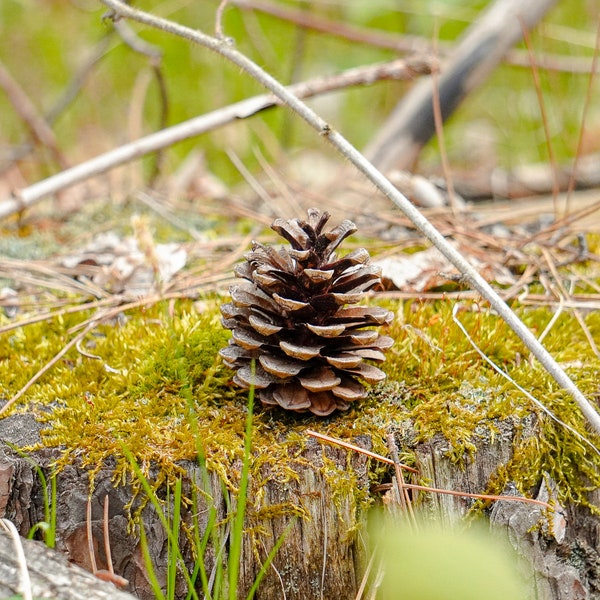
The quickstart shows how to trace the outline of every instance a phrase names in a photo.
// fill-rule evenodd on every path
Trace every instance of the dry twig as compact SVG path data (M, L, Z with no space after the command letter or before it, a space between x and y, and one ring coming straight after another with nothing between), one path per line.
M248 118L262 111L285 103L281 99L269 94L263 94L230 105L159 131L124 145L63 171L23 189L15 191L11 196L0 200L0 219L16 214L34 205L44 198L86 180L166 147L213 130L239 119ZM358 85L369 85L377 81L387 79L404 79L431 72L432 60L422 57L407 60L399 59L386 63L351 69L337 75L317 78L295 84L289 87L290 92L300 98L306 98Z

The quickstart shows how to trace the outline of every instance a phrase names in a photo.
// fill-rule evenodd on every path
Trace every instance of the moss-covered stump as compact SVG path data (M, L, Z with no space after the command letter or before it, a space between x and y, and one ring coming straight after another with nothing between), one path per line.
M341 598L354 595L358 585L360 550L355 533L358 525L357 496L367 494L368 482L365 457L358 454L349 457L347 451L322 445L310 439L303 449L282 441L288 448L287 481L273 476L268 462L260 470L260 497L249 504L244 524L245 536L242 554L238 597L245 598L267 560L268 554L283 536L282 544L265 573L255 597L266 600L284 597L291 599ZM115 472L108 463L94 473L92 486L89 471L72 465L66 465L56 477L56 547L67 555L72 562L88 570L92 569L87 536L89 498L94 550L98 569L108 570L103 540L104 502L108 498L108 526L114 571L129 581L127 589L143 600L155 599L151 579L143 554L147 548L159 585L166 590L166 578L174 551L164 524L153 506L134 486L114 483ZM232 516L236 510L236 496L226 489L218 473L208 472L193 461L183 461L178 464L184 498L176 542L190 574L198 560L195 538L209 536L207 547L201 558L209 579L214 580L220 566L225 574L220 578L227 582L228 549L231 544ZM0 444L0 515L13 520L24 536L36 522L48 521L36 465L48 465L59 456L58 452L36 452L23 459L4 444ZM23 432L36 422L24 414L0 421L1 438L10 443L15 431ZM173 516L173 487L166 483L155 490L165 514ZM177 577L175 598L187 598L187 583L180 573ZM38 430L32 430L26 441L33 442ZM139 523L143 523L145 541L140 538ZM197 592L202 598L202 587L198 578ZM347 484L342 481L344 472L349 472ZM216 527L210 531L211 515ZM150 481L155 470L150 468Z
M596 592L599 470L597 454L573 430L595 442L572 400L541 369L523 359L523 347L499 318L479 310L460 313L461 320L485 354L549 407L571 430L550 419L479 357L452 321L452 303L388 303L396 316L387 333L396 340L383 366L389 380L371 389L367 397L323 419L256 405L252 425L249 482L239 574L234 578L242 598L260 575L257 599L353 597L362 576L363 536L359 529L368 509L382 499L370 487L391 481L390 466L309 438L307 428L387 454L387 435L395 435L402 460L418 468L420 482L459 491L499 494L514 488L519 494L536 497L543 481L556 486L558 498L570 517L564 538L530 529L540 521L538 512L522 518L523 504L502 501L492 518L508 527L538 569L531 587L548 591L549 599L564 600L579 586L591 599ZM0 438L28 453L27 457L4 445L0 459L0 514L14 521L23 535L40 522L56 522L56 545L78 563L89 568L86 534L87 499L91 496L91 523L99 568L106 568L102 537L104 497L109 495L109 527L114 569L141 598L155 598L153 587L174 589L174 598L186 598L190 586L202 597L205 589L227 588L230 551L235 544L249 394L232 385L232 373L217 356L230 335L221 326L216 302L206 301L196 306L183 300L176 308L165 302L129 312L102 324L40 379L0 422ZM86 316L68 314L15 329L0 338L0 380L7 400L67 344L70 332ZM546 337L547 347L568 369L588 398L596 394L600 359L591 352L585 333L573 331L574 319L564 317ZM420 494L418 499L436 515L465 514L472 501ZM520 315L533 330L542 331L551 317L546 310L521 308ZM600 336L600 312L585 316L590 335ZM283 533L285 537L263 574L261 569ZM41 477L36 465L42 465L49 502L46 510ZM56 502L51 495L53 477L56 483ZM476 504L479 513L490 509Z
M286 535L255 594L259 600L354 597L362 576L365 554L361 511L356 499L361 497L365 508L368 495L368 462L360 455L320 444L311 438L304 447L283 440L290 461L285 467L290 476L286 481L272 474L269 462L260 468L260 497L251 502L246 516L238 598L245 598L279 538ZM143 600L156 598L143 554L146 548L160 586L165 591L173 547L155 508L149 503L140 507L141 492L134 486L114 482L115 471L108 464L95 472L92 494L89 471L69 464L57 477L56 546L76 564L91 570L87 538L87 503L91 498L91 525L98 569L107 569L103 542L104 500L109 497L109 527L114 571L130 581L127 589ZM524 569L530 581L531 598L553 600L592 599L599 593L600 572L598 548L600 517L581 505L568 504L566 530L558 519L553 532L550 517L540 507L506 500L479 509L476 514L486 514L497 529L505 529L512 544L526 560ZM474 435L472 451L457 455L446 438L438 434L426 442L417 442L412 424L405 422L395 436L405 452L414 452L421 480L434 487L477 493L488 491L514 458L515 439L521 435L534 440L540 433L535 417L526 420L506 419L492 424L499 434L491 437L484 426ZM184 496L176 541L188 571L192 574L198 553L193 538L208 536L202 560L213 586L221 566L221 581L227 582L227 563L237 496L227 491L218 473L208 473L194 461L184 461L179 464ZM33 524L48 518L44 511L41 483L34 464L49 465L54 454L42 451L23 459L2 443L0 458L0 515L12 519L24 535ZM463 497L429 494L420 496L419 503L437 519L452 521L471 512L476 501ZM30 441L38 435L34 420L23 414L0 421L0 437L9 442ZM555 499L552 479L540 472L533 495L544 501ZM173 514L174 487L166 482L155 490L165 514ZM179 572L174 598L187 598L187 583ZM519 495L508 481L504 493ZM361 437L354 442L370 447L369 438ZM142 543L135 515L146 533ZM209 537L211 517L218 526ZM597 493L588 495L591 505L598 501ZM197 581L198 594L202 597L202 585ZM382 482L390 475L381 471Z
M427 508L435 518L451 523L472 514L482 514L488 518L493 531L498 533L505 532L510 543L523 559L523 575L528 582L531 593L530 598L556 600L590 599L600 597L600 516L596 507L600 506L600 495L597 490L586 493L586 506L570 502L563 507L558 500L557 485L547 472L538 472L529 496L554 506L554 511L512 499L521 495L512 481L507 481L500 475L515 461L528 460L524 456L514 453L515 442L519 437L534 442L540 437L540 425L534 415L524 419L507 419L493 423L498 435L491 437L483 427L475 442L475 452L457 458L448 440L439 434L416 447L416 464L421 475L432 487L478 494L491 488L502 495L512 496L510 500L496 501L481 511L481 503L471 498L431 493L422 499L421 506ZM497 489L499 481L505 482L502 490ZM524 465L526 469L536 468L534 464Z

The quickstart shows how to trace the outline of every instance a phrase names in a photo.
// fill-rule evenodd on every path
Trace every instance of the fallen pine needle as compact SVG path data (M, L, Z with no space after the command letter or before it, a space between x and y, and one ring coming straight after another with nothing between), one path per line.
M393 460L355 445L349 443L314 431L309 429L304 432L310 436L345 448L365 455L391 465L395 464ZM413 473L418 473L417 470L401 463L398 463L398 466L403 469Z

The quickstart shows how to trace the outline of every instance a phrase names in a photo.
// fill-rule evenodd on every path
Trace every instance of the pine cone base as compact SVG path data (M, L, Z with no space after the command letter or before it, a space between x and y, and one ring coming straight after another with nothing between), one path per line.
M221 306L223 326L233 331L229 346L219 351L225 363L237 372L232 381L244 389L254 386L261 403L289 410L327 416L336 410L348 410L350 403L368 396L363 382L371 384L384 380L386 374L371 363L381 363L393 342L391 338L379 334L375 327L390 324L394 314L381 307L356 306L374 286L380 283L380 270L369 263L369 253L363 249L356 250L338 259L335 251L343 240L357 230L356 225L347 219L330 231L323 231L330 214L309 208L307 220L275 220L271 227L288 242L289 246L278 249L255 242L234 273L244 281L230 288L231 301Z

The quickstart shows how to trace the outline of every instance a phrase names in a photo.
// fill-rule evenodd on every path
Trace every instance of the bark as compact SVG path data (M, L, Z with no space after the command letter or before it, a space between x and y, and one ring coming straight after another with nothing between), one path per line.
M299 458L290 462L298 477L283 485L268 481L265 490L265 505L272 510L266 516L249 512L244 526L258 538L258 545L253 545L250 534L244 542L240 575L240 598L245 598L257 575L268 552L290 525L285 541L266 574L255 597L259 600L286 598L290 600L350 597L358 587L357 574L359 570L359 547L349 530L355 525L354 507L348 498L336 499L322 468L325 457L341 468L347 465L347 452L333 447L324 447L315 440L310 440ZM114 573L130 581L127 590L143 600L155 599L143 559L138 531L131 528L130 513L126 507L133 499L130 485L114 486L112 480L113 472L108 465L96 472L91 497L93 542L98 569L107 569L102 533L104 497L109 497L109 527ZM56 455L51 452L36 453L27 460L16 455L8 448L0 443L0 517L5 516L14 522L22 535L26 535L32 525L44 519L40 483L30 459L47 468ZM67 466L57 477L57 546L71 561L88 570L91 566L87 542L86 510L90 489L89 474L75 466ZM154 509L147 505L142 514L149 550L160 583L165 585L168 559L168 538ZM17 438L28 445L34 443L38 436L37 423L29 416L17 415L0 421L0 439L15 444ZM218 475L213 473L209 475L209 493L215 501L218 522L227 519L227 501L235 508L235 496L225 498ZM198 515L201 529L205 528L209 504L200 496L194 505L182 508L182 521L191 527L194 515ZM188 494L192 481L202 487L203 474L195 462L179 464L186 474ZM352 458L352 467L359 475L360 485L367 486L366 459L359 454ZM191 544L182 530L178 540L187 564L193 563ZM207 572L211 574L216 567L215 548L210 546L205 556ZM304 512L304 516L294 516L280 507L300 504ZM185 580L179 578L176 598L186 598ZM224 536L219 542L226 548L229 540ZM30 435L19 435L25 431L31 431Z
M32 597L37 599L46 598L54 598L62 600L136 600L131 594L118 590L112 583L104 582L85 570L69 562L64 555L50 549L42 543L30 540L20 540L26 559ZM0 529L0 598L22 598L23 589L21 579L21 566L16 559L13 539Z
M360 584L365 555L362 538L356 534L356 516L350 495L337 495L326 476L330 463L358 474L355 485L368 487L365 457L310 440L304 450L288 464L297 475L284 485L267 480L265 487L264 513L249 512L245 524L247 533L242 555L239 598L245 598L269 550L288 526L292 527L255 595L258 600L298 600L354 598ZM530 506L508 501L495 503L488 516L496 528L506 529L513 544L534 568L531 577L532 598L548 600L589 599L600 597L599 517L580 507L567 507L567 523L563 538L532 527L540 522L540 511ZM427 443L414 446L412 433L396 437L400 446L415 449L420 476L436 487L473 492L484 492L491 475L511 457L515 431L535 433L535 421L515 423L509 419L498 424L500 433L492 439L482 435L477 444L477 451L459 466L448 458L449 443L439 435ZM130 581L126 590L144 600L154 599L142 556L138 531L131 528L127 506L133 497L129 485L113 485L110 464L96 472L94 488L91 494L93 542L99 569L107 568L102 540L103 504L105 495L110 499L109 525L113 565L116 573ZM86 535L86 508L90 489L89 474L71 465L58 475L57 528L57 548L81 568L90 569ZM12 519L24 536L32 525L44 518L40 482L30 461L20 457L0 443L0 515ZM150 553L160 582L164 585L168 555L168 538L153 508L146 506L142 513ZM30 416L18 415L0 421L0 440L31 444L37 437L37 424ZM472 500L430 494L420 497L426 507L450 521L465 514ZM235 497L225 498L217 474L209 474L209 492L214 497L219 522L227 518L227 500L235 506ZM197 514L201 535L206 526L209 505L202 498L182 509L182 520L189 526ZM227 548L228 538L224 535L205 554L205 565L210 576L216 566L215 546ZM196 463L180 464L186 475L188 493L191 482L200 482L204 475ZM182 527L179 541L186 564L192 566L192 549ZM54 454L44 451L31 457L46 469ZM281 509L290 504L300 505L306 513L301 518ZM186 598L185 582L180 578L175 598ZM48 589L52 589L55 567L47 567ZM363 437L353 442L369 447L369 438ZM58 567L55 576L59 581L66 571ZM539 495L549 494L543 485Z
M548 516L541 507L513 501L498 501L493 504L488 514L493 532L505 532L510 543L524 560L523 571L528 581L531 594L528 600L592 600L600 597L600 517L584 507L571 505L564 508L557 504L553 523L548 526ZM441 435L417 448L417 466L423 478L434 487L480 493L485 490L491 475L510 459L517 424L522 431L519 435L537 435L535 420L532 416L527 422L513 423L510 419L498 423L501 433L494 439L481 439L477 445L477 452L462 466L448 458L449 444ZM426 501L433 512L449 523L466 514L474 500L454 496L428 495ZM540 472L540 485L536 498L545 502L550 499L556 502L554 483ZM600 493L594 490L588 498L593 506L600 506ZM519 495L516 489L504 490L507 495Z

